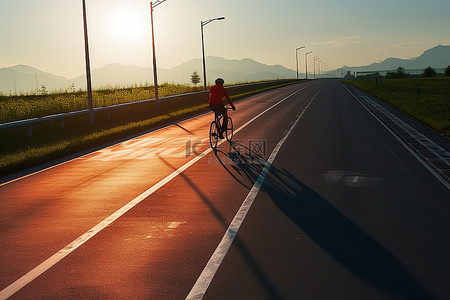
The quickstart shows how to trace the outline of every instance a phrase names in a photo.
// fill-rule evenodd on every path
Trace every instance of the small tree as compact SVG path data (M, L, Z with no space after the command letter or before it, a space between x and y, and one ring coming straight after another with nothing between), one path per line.
M194 71L192 75L191 76L191 81L194 85L195 86L202 81L201 80L201 79L197 72L198 71Z
M405 69L402 67L398 67L397 69L397 73L399 77L399 78L403 78L407 76L406 72L405 74Z
M445 75L446 77L450 77L450 65L446 68L445 69Z
M431 67L427 67L422 74L423 77L436 77L437 73L436 70Z
M406 72L405 74L405 69L401 67L398 67L396 72L387 72L386 77L386 78L391 79L395 79L408 77L407 76Z

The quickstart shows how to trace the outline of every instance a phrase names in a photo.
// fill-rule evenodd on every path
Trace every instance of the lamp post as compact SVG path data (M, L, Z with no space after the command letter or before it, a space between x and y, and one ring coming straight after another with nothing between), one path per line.
M305 46L301 46L303 47L296 48L296 71L297 69L296 74L296 78L299 79L298 70L298 50L303 49L301 48L305 48Z
M307 55L313 52L314 51L310 51L306 53L305 54L305 70L306 80L307 78Z
M321 69L322 65L321 64L323 63L322 60L319 60L318 63L318 70L319 78L322 78L322 73Z
M155 97L156 102L158 109L159 107L159 98L158 91L157 72L156 60L155 45L154 31L153 20L153 11L155 7L166 1L167 0L159 0L154 3L150 2L151 21L152 33L152 41L153 61L153 73L154 77Z
M86 73L87 84L88 102L88 107L90 124L93 125L95 121L94 118L93 106L92 101L92 91L91 82L90 61L89 50L88 39L87 22L86 9L86 5L85 0L82 1L83 15L84 29L85 51Z
M315 56L313 62L314 75L314 79L316 79L316 72L315 61L320 58L317 56Z
M202 50L203 66L204 84L204 89L206 92L207 88L206 73L205 58L204 41L203 26L204 26L214 21L219 20L223 20L226 18L224 17L217 17L219 18L215 18L204 21L201 21L201 27L202 45Z

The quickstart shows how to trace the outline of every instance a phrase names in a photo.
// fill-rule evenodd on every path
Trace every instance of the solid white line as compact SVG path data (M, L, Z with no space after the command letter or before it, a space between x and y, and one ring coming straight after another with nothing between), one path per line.
M343 84L341 83L354 98L373 116L382 126L404 146L424 167L437 179L448 189L450 189L450 183L437 171L432 167L413 149L399 136L387 125L376 115L355 95Z
M209 148L157 183L112 214L85 233L33 269L0 292L0 299L6 299L21 289L29 283L45 272L61 260L101 231L139 203L148 197L160 188L194 164L213 150ZM237 133L265 113L286 100L293 95L309 86L308 85L292 93L259 114L233 132ZM219 144L225 142L224 138Z
M219 244L202 272L188 295L185 299L202 299L212 280L227 253L231 246L236 235L256 197L271 167L273 162L282 146L314 99L320 91L320 88L319 90L310 101L302 113L297 118L288 131L278 143L269 157L263 169L255 183L242 204L239 210L232 221Z

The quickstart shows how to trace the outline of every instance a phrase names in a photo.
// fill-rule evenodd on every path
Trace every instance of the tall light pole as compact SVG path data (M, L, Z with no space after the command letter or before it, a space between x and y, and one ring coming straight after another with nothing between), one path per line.
M166 1L167 0L159 0L154 3L150 2L151 21L152 33L152 41L153 61L153 73L154 77L155 97L157 107L159 107L158 83L157 80L157 68L156 61L155 44L154 31L153 20L153 11L155 7Z
M314 59L313 63L314 73L314 79L316 79L316 72L315 61L320 58L317 56L315 56Z
M94 116L92 100L91 74L90 69L90 58L89 54L88 35L87 26L86 5L85 0L82 0L83 15L84 29L85 51L86 71L87 86L88 100L88 107L90 124L92 125L95 123Z
M305 70L306 80L307 78L307 55L313 52L314 51L310 51L306 53L305 54Z
M301 48L305 48L305 46L301 46L303 47L296 48L296 71L297 69L296 74L296 78L299 79L298 70L298 50L303 49Z
M318 68L319 78L322 78L322 70L321 72L322 68L321 70L322 64L323 63L322 60L318 60L320 61L317 63L319 63Z
M207 88L206 73L205 58L204 41L203 26L204 26L214 21L219 20L223 20L226 18L224 17L217 17L219 18L215 18L204 21L201 21L201 27L202 45L202 50L203 66L204 84L204 89L206 92Z

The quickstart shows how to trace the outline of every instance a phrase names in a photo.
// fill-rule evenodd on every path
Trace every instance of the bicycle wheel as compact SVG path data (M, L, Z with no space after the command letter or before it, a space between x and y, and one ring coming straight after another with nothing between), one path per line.
M211 148L215 149L217 145L219 138L219 127L218 127L216 122L214 121L213 121L210 126L210 130L209 135L210 144Z
M231 141L233 137L234 132L233 131L233 122L230 116L229 118L228 116L227 120L227 124L226 137L229 142L231 142Z

